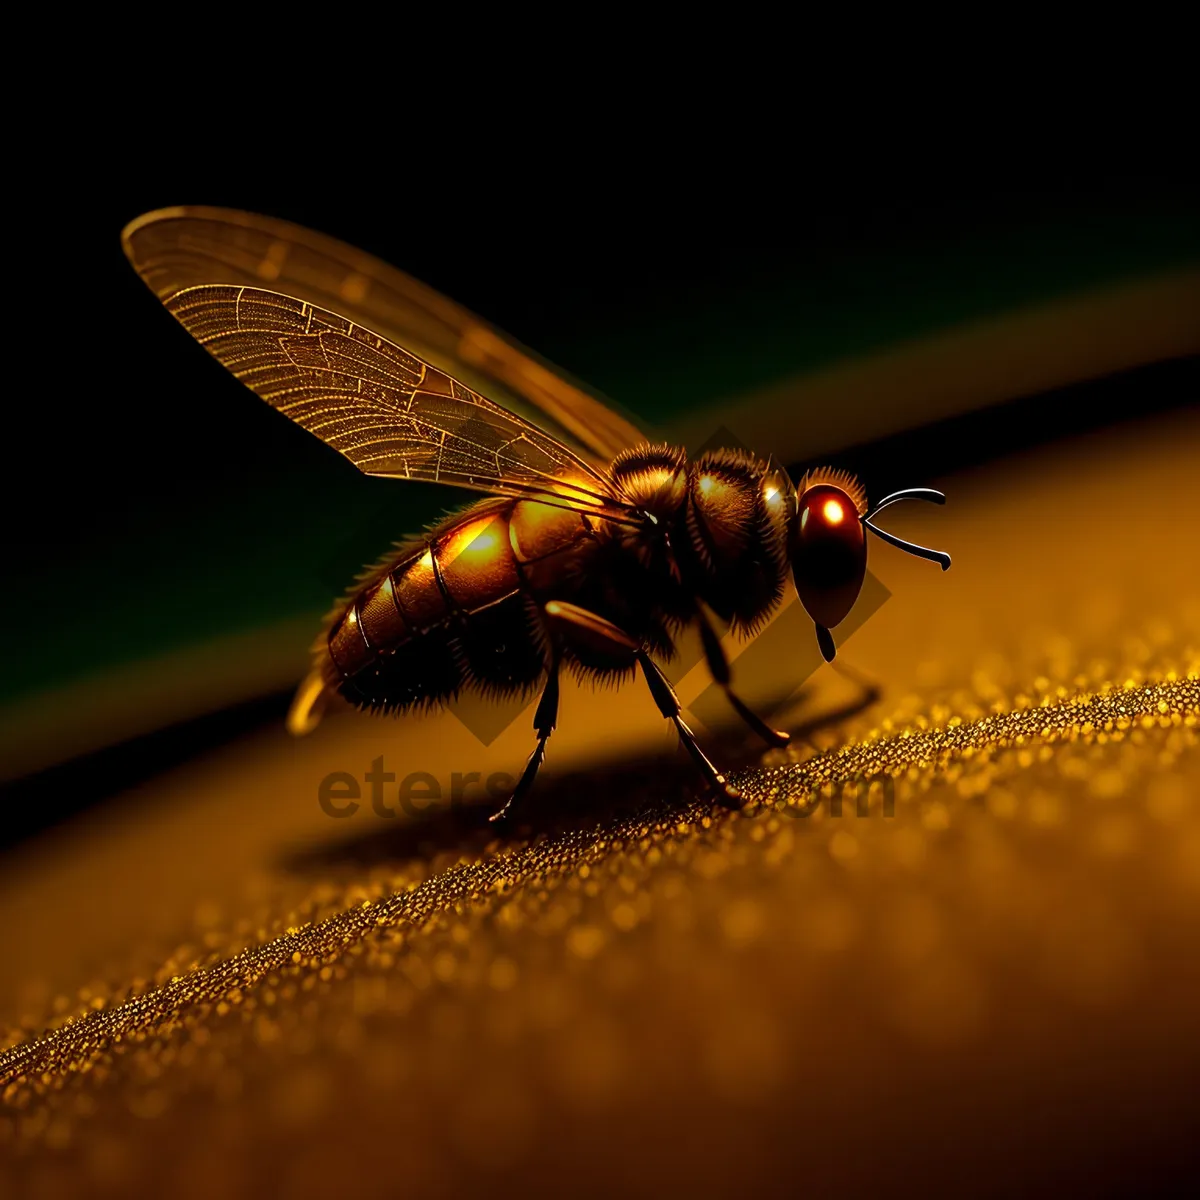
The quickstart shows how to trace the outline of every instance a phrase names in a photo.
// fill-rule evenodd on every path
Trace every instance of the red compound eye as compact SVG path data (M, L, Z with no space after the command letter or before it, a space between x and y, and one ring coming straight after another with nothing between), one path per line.
M833 485L819 484L806 489L799 501L792 551L793 572L798 593L805 608L819 625L832 628L846 617L858 596L866 571L866 552L865 533L857 507L848 493Z

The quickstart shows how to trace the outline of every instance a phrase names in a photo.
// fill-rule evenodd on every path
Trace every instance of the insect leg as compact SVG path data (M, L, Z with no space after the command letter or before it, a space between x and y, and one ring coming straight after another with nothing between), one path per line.
M663 716L674 723L682 743L706 781L722 803L739 806L742 798L717 770L698 745L694 735L680 715L681 706L674 690L643 648L619 627L590 611L565 602L551 601L544 609L547 618L567 636L585 645L593 656L600 654L611 657L614 667L635 659L641 667L654 700Z
M680 716L681 708L677 695L669 682L644 650L638 650L637 657L652 695L662 715L674 723L682 743L718 800L731 807L739 807L743 798L716 769L699 746L692 731Z
M719 638L703 607L699 605L697 612L700 633L709 670L715 680L723 689L731 705L748 727L770 746L781 747L788 744L790 737L787 733L773 729L746 705L730 686L731 676L729 662Z
M533 725L538 737L538 743L528 759L524 772L506 803L495 813L488 820L495 822L505 818L529 791L545 758L546 744L554 730L558 719L559 697L559 656L554 653L549 670L548 679L536 710Z

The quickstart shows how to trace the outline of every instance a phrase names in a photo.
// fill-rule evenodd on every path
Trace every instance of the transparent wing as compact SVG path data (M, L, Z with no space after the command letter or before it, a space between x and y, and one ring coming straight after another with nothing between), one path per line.
M607 519L637 524L632 508L617 496L608 478L552 436L482 396L444 372L349 319L301 299L254 287L208 285L182 289L166 300L166 308L223 365L264 400L341 453L367 474L445 483L501 495L533 498Z
M532 420L598 464L608 463L621 450L648 439L635 421L470 312L388 264L335 239L277 219L220 208L190 207L159 210L136 219L122 232L123 246L134 267L164 303L185 288L215 283L268 287L346 316L356 324L410 350L479 393Z

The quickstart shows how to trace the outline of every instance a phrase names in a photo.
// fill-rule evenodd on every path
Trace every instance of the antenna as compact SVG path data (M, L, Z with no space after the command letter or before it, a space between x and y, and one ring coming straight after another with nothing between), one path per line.
M877 536L890 544L915 556L939 563L943 571L948 570L951 564L951 560L948 554L917 545L906 541L879 528L872 523L872 518L889 506L903 499L917 499L939 504L945 504L945 495L937 490L925 488L912 488L893 493L880 500L862 519L864 525Z

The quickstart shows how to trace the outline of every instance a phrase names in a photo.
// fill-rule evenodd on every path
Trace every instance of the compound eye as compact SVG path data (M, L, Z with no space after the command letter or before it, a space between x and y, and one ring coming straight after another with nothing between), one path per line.
M830 628L837 625L850 611L861 589L866 567L865 535L858 509L850 495L838 487L823 484L810 487L800 496L792 550L793 571L798 593L807 611L820 624Z
M810 495L806 497L806 502L802 507L802 524L806 526L811 521L814 526L821 525L823 533L838 530L846 521L849 498L843 495L814 496Z

